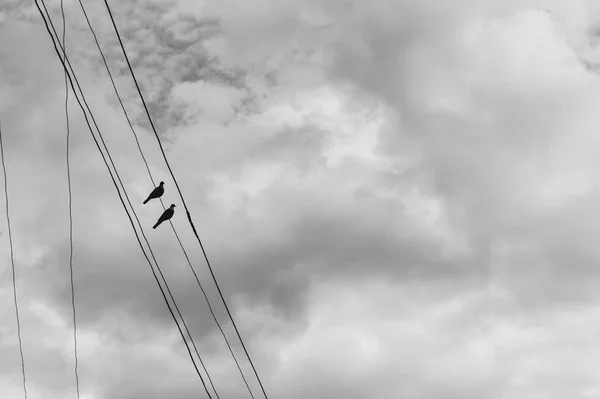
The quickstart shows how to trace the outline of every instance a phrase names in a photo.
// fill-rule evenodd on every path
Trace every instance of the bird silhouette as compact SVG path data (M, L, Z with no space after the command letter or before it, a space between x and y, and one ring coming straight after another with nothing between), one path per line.
M174 213L175 204L171 204L171 206L163 212L163 213L160 217L157 222L153 227L153 229L156 229L161 223L170 219L173 217Z
M164 194L164 182L161 181L158 187L157 187L150 193L148 197L143 203L144 204L145 204L152 199L159 198Z

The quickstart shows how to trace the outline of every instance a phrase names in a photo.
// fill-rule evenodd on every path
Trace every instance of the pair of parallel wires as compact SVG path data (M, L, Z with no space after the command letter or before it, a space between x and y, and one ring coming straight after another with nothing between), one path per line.
M53 43L56 52L65 70L65 86L66 90L65 111L67 119L67 173L69 189L70 243L71 247L70 258L71 286L71 296L73 308L73 320L75 348L75 372L77 387L77 394L79 398L79 380L77 366L77 342L72 258L73 254L71 192L69 154L69 140L70 132L68 118L68 82L72 89L76 99L83 113L90 132L107 168L120 199L122 205L125 210L138 242L155 278L167 306L174 320L183 339L195 369L209 398L212 397L197 366L183 332L144 248L115 178L119 181L121 188L139 226L140 230L168 293L190 339L196 353L213 389L217 398L219 398L216 390L208 372L201 359L192 336L178 307L144 233L141 224L133 207L96 122L86 100L73 69L66 54L64 7L61 0L61 9L63 20L63 46L61 44L45 4L43 0L34 0ZM168 161L132 68L107 0L104 1L124 55L153 130L170 173L174 181L185 208L188 220L201 248L211 274L225 308L256 377L266 399L268 399L266 392L233 318L214 274L208 257L192 221L190 212ZM13 284L23 379L23 386L26 399L27 394L18 309L14 262L10 224L8 217L8 199L7 184L3 150L0 131L0 147L5 175L5 190L13 275ZM223 330L216 317L204 290L174 227L171 223L173 231L209 307L212 316L225 340L239 371L250 394L254 398L251 390ZM153 185L154 181L135 132L123 104L96 36L81 0L80 4L99 50L120 103L124 112ZM90 124L90 117L94 125L107 155L105 156ZM80 100L74 85L76 84L84 104ZM108 160L114 169L114 175L109 165ZM46 13L46 17L40 6L40 2ZM90 115L88 119L86 108ZM70 69L73 79L69 73Z
M69 91L68 90L68 77L65 69L65 104L66 126L66 164L68 187L69 234L70 252L69 261L70 275L71 297L73 320L74 351L75 365L76 393L78 399L80 399L78 367L77 340L76 310L75 305L73 270L73 233L72 200L69 145L70 133L68 106ZM8 178L5 159L4 146L1 127L0 128L0 154L3 172L5 197L5 210L7 223L9 242L12 277L13 297L16 319L18 344L21 364L22 384L25 399L28 398L22 336L21 335L21 327L16 280L16 273L12 235L12 228L10 220L10 211L8 187ZM61 0L61 10L63 25L63 32L62 36L63 48L66 56L66 24L63 0Z
M65 55L63 47L58 39L58 35L45 4L44 0L34 0L37 8L43 20L54 46L55 51L63 66L77 102L83 113L87 126L108 170L119 197L121 203L127 215L139 245L157 283L169 311L181 335L195 370L199 377L208 396L212 399L212 396L197 365L185 335L174 312L173 307L186 327L185 321L176 303L162 271L156 259L132 204L105 142L101 132L88 104L68 57ZM125 202L126 200L135 219L153 260L154 265L150 260L142 243L138 231ZM161 286L161 281L156 273L155 268L160 276L165 287ZM173 303L172 307L167 297L167 293ZM199 358L201 364L206 372L203 361ZM95 127L96 135L91 127L92 123ZM189 335L189 330L185 327L186 331Z

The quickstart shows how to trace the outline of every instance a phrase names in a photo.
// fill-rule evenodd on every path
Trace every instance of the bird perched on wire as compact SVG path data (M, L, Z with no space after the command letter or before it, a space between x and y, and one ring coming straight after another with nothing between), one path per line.
M163 212L163 213L160 217L157 222L153 227L153 229L156 229L161 223L170 219L173 217L174 213L175 204L171 204L171 206Z
M158 187L157 187L150 193L148 197L143 203L144 204L145 204L152 199L159 198L164 194L164 182L161 181Z

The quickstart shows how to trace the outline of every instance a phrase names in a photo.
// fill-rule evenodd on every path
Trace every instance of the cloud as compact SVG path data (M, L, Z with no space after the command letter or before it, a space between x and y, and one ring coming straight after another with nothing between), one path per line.
M586 68L596 57L589 39L596 23L597 6L590 1L517 2L457 1L451 3L402 1L346 2L261 1L191 2L185 0L114 3L117 21L168 155L212 264L269 394L274 397L433 398L542 397L587 397L595 393L596 282L597 144L597 77ZM62 73L43 30L31 9L11 9L11 18L0 17L0 111L7 163L25 353L32 397L64 397L73 392ZM196 397L202 389L137 244L75 102L71 102L74 227L74 257L82 390L86 398ZM140 205L152 187L76 2L68 3L69 47L80 79L143 226L151 226L162 211L157 204ZM176 240L167 229L148 230L148 238L222 397L248 396ZM165 202L178 204L174 224L228 335L235 342L231 328L148 125L101 3L87 5L156 180L166 181ZM12 398L21 395L9 265L0 268L1 319L0 350L0 388ZM57 1L50 5L58 23ZM0 249L8 262L8 246Z

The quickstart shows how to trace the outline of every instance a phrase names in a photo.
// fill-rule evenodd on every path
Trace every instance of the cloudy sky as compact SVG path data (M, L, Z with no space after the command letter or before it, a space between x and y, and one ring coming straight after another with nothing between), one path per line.
M600 394L600 92L600 6L596 0L144 0L113 2L113 11L171 163L228 302L271 399L488 399L597 398ZM24 353L30 399L75 398L69 271L68 197L65 160L64 76L40 17L32 1L4 0L0 6L0 116L7 168ZM85 399L206 398L77 105L70 103L74 230L74 257L81 395ZM153 188L77 1L66 1L68 53L149 239L222 399L249 397L171 229L166 225L149 229L163 210L158 203L140 204ZM232 343L236 341L145 116L102 1L84 1L156 179L166 181L165 202L178 205L173 222ZM5 399L23 398L5 215L2 211L0 227L0 391ZM242 364L257 399L262 395L247 363ZM55 24L60 27L59 2L47 1Z

